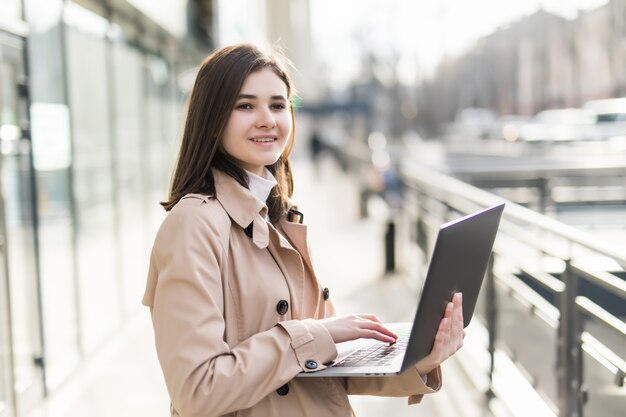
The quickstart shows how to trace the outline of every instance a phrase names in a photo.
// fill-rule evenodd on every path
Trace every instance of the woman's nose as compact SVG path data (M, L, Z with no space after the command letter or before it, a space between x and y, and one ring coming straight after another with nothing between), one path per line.
M257 122L257 127L262 128L272 128L276 126L276 122L274 116L271 111L270 109L263 109L259 111Z

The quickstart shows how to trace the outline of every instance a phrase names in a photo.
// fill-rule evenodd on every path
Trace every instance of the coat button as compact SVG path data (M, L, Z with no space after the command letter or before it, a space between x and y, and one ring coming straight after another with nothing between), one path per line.
M305 364L305 367L310 370L312 370L317 369L318 365L316 361L312 360L307 360Z
M329 299L329 290L326 286L323 290L323 298L325 301Z
M289 303L285 300L280 300L277 304L276 309L278 313L278 314L283 315L287 313L289 307Z
M289 388L288 384L284 384L283 386L279 387L276 391L277 394L281 396L286 396L289 392Z
M245 234L250 238L254 237L253 236L253 223L250 223L244 230Z

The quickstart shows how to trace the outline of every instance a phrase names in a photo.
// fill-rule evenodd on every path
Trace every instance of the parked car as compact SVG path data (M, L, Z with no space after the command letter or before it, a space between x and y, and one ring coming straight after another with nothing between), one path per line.
M528 142L549 141L573 141L590 139L593 134L595 120L595 116L593 112L587 109L577 108L566 108L562 109L549 109L541 111L534 116L529 122L522 125L520 129L519 140Z
M496 115L492 110L484 108L473 108L461 108L455 115L454 123L449 126L448 135L457 140L463 140L480 138L481 139L487 139L493 124L496 119Z
M522 128L529 121L528 117L517 115L503 115L493 122L490 129L489 136L490 139L499 140L505 140L508 142L514 142L518 140L520 136Z
M595 115L596 133L596 139L607 140L626 137L626 98L616 98L612 99L605 99L588 101L582 107Z

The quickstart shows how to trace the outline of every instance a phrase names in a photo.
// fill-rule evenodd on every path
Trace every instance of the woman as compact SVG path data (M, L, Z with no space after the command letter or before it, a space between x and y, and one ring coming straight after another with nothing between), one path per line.
M392 343L397 337L374 316L360 313L336 318L330 300L318 283L307 249L306 226L300 223L302 216L289 201L293 188L289 157L294 141L294 111L291 104L293 85L279 60L250 45L236 45L220 49L208 57L201 66L190 99L183 138L168 201L162 204L169 213L157 233L151 256L147 287L143 302L151 308L157 352L171 400L171 416L352 416L347 394L367 394L409 397L409 403L419 402L423 394L437 391L441 380L439 364L461 347L463 335L460 293L448 307L438 333L432 353L404 375L387 378L293 378L300 372L316 372L337 357L335 343L364 337Z

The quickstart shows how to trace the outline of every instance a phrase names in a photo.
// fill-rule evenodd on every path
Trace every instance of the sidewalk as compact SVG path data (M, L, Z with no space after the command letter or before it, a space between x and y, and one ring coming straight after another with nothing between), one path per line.
M416 296L402 276L382 277L384 268L383 247L384 224L374 219L358 220L358 191L353 180L341 172L331 160L323 160L317 175L309 162L297 159L294 163L296 189L294 199L305 216L313 258L318 276L328 288L339 313L358 312L374 312L384 321L411 321L414 313ZM113 338L108 345L102 347L75 376L28 417L169 417L169 402L154 349L151 326L147 309L138 308L137 312ZM457 416L470 417L487 416L480 406L481 396L469 388L469 382L456 362L451 360L444 364L444 386L440 393L425 397L421 405L408 407L405 398L352 397L351 401L358 417L393 416Z

